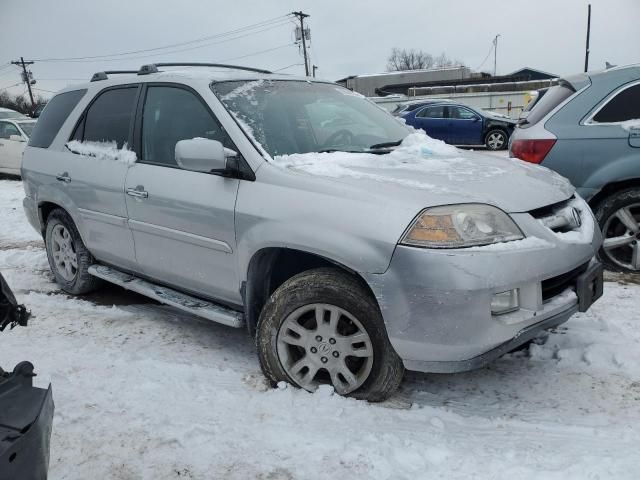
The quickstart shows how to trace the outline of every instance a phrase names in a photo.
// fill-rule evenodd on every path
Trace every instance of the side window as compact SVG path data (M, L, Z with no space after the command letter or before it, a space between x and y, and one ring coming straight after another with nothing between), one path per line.
M467 120L477 118L477 115L469 109L463 107L452 106L450 109L450 116L451 118Z
M29 145L33 147L44 148L48 148L51 144L71 112L86 93L86 90L75 90L54 96L48 103L38 120L29 141Z
M4 139L8 140L9 139L11 135L16 135L21 136L21 135L17 128L12 124L8 122L0 122L0 139Z
M427 118L445 118L444 111L445 106L439 105L441 106L433 106L427 107L417 113L416 117Z
M620 122L640 118L640 83L621 91L616 95L593 117L593 121L601 123L605 123Z
M177 166L175 159L175 145L180 140L200 137L220 141L225 147L237 150L223 128L211 114L201 100L191 92L183 88L168 86L150 86L147 91L142 118L142 162L172 166Z
M129 134L135 110L135 102L138 86L107 90L100 94L90 106L77 128L73 138L77 140L99 142L115 142L120 150L129 140Z

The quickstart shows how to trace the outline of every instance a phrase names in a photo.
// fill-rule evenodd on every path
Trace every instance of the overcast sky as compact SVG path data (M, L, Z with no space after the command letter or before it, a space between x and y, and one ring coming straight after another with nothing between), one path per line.
M587 0L461 0L445 2L441 0L370 0L366 1L326 0L231 1L203 0L164 1L160 0L0 0L0 90L20 81L17 69L5 64L22 56L26 59L41 59L30 67L38 82L36 88L55 91L68 84L88 79L93 72L108 69L134 68L153 61L220 61L276 69L294 65L283 72L299 74L304 73L299 48L293 45L294 24L283 16L295 9L310 14L312 64L319 65L318 76L333 80L349 75L384 71L388 54L393 47L416 48L437 55L443 52L476 70L491 50L493 36L501 34L498 45L498 74L505 74L525 66L563 75L583 70ZM590 0L593 5L590 68L603 69L605 61L615 64L640 63L640 0ZM94 56L150 49L236 31L235 35L218 36L205 42L125 56L72 62L48 61L44 59ZM249 30L238 29L277 17L284 18ZM491 72L494 58L490 56L480 69ZM12 92L22 93L24 85L10 88Z

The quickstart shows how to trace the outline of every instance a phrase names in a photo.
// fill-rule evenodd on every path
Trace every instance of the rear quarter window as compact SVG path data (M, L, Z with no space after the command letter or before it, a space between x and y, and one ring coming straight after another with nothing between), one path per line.
M35 126L29 141L29 146L41 148L48 148L51 144L71 112L86 93L87 89L71 91L59 94L53 97L49 102L39 118Z
M617 94L603 106L593 118L593 122L604 123L608 123L623 122L629 120L640 118L640 84L636 84L621 91Z

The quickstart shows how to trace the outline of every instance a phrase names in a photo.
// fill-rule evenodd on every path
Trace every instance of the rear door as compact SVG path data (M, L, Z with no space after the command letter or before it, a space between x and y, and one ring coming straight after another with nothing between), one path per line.
M0 172L19 175L22 153L26 144L20 131L11 121L0 121ZM15 140L15 137L20 137L22 141ZM10 138L14 135L14 139Z
M481 117L470 109L463 106L456 105L452 105L448 107L449 114L448 123L448 142L457 145L478 145L483 143L482 138L482 133L483 123Z
M428 106L418 110L415 115L414 127L424 130L430 137L446 141L448 137L447 126L446 111L448 107L443 105L435 105L433 106Z
M203 99L194 91L183 85L171 84L148 84L141 100L139 122L136 126L139 160L128 172L126 180L126 199L130 225L135 241L138 268L147 276L169 285L207 297L239 304L241 300L238 285L235 251L234 207L240 180L205 173L182 170L175 161L175 145L179 140L200 137L221 141L225 147L238 151Z
M136 265L132 235L128 227L124 188L125 177L130 165L125 161L128 148L131 143L136 102L140 87L136 84L108 88L97 94L82 114L70 139L81 143L79 147L76 143L73 151L69 148L56 159L56 180L76 208L80 219L79 226L87 247L97 259L127 269L134 269ZM111 149L111 154L104 154L105 149ZM42 114L47 114L49 107Z

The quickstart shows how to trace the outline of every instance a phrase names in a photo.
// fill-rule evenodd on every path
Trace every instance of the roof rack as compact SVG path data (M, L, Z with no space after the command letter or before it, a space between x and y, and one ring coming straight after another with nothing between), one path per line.
M195 62L187 63L178 62L172 63L158 63L143 65L136 74L141 75L145 75L159 72L158 67L188 66L201 67L211 67L224 68L248 71L259 73L268 74L274 73L267 70L249 67L225 64L209 63L193 63Z
M90 81L92 82L104 80L108 80L108 75L115 74L134 74L139 73L135 70L114 70L110 71L103 71L94 73Z

